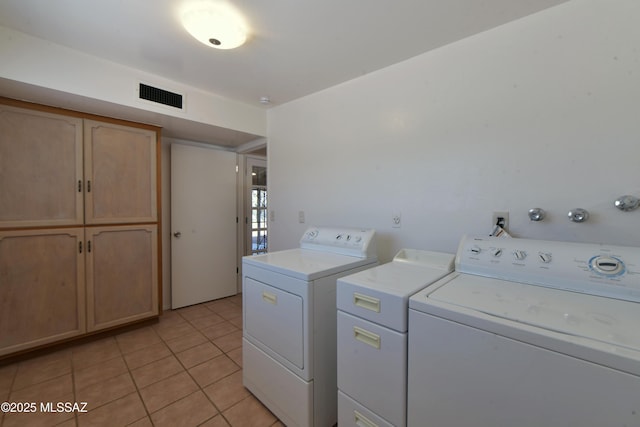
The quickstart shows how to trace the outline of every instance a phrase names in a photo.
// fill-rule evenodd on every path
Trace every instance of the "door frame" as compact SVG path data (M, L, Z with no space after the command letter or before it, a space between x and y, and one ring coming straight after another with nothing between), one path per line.
M242 293L242 258L247 252L247 248L249 236L248 225L248 219L251 211L250 192L252 182L250 174L250 164L255 161L264 162L264 166L268 167L266 156L251 154L239 154L238 167L241 179L238 179L238 237L238 242L237 246L238 250L238 293Z
M252 230L251 226L252 222L252 193L253 181L251 173L252 169L252 166L264 167L267 171L267 177L268 175L267 163L266 158L255 156L247 156L245 159L245 184L243 196L245 200L245 207L242 228L244 236L244 255L251 255L252 239ZM266 187L268 196L268 178ZM265 218L267 225L268 229L268 218Z

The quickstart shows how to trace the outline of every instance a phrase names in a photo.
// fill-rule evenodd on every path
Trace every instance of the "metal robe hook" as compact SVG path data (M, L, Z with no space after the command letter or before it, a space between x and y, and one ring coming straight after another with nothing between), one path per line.
M531 221L542 221L547 213L542 209L540 208L533 208L528 211L528 215Z
M634 196L630 195L623 195L614 201L614 206L619 209L623 211L630 211L634 210L640 206L640 199Z
M579 223L584 222L589 218L589 214L587 210L580 208L575 208L568 212L568 216L571 221Z

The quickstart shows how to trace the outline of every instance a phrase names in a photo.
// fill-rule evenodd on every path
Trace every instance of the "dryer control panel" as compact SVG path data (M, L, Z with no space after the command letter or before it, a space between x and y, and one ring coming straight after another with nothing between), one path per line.
M320 227L313 227L306 230L300 241L300 248L305 249L317 250L364 258L377 258L377 254L375 242L375 230L371 229Z
M478 236L465 236L460 243L456 257L456 271L471 274L597 295L626 300L640 302L640 248L608 245L551 241L513 238L501 238Z

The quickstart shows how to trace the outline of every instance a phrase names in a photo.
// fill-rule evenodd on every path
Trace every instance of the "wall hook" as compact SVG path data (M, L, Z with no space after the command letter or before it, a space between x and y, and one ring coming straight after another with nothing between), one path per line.
M543 209L539 208L533 208L528 211L528 215L531 221L542 221L544 218L546 213Z
M587 210L580 208L575 208L568 212L568 216L571 221L573 222L577 222L579 223L584 222L589 218L589 214Z
M634 196L630 195L624 195L616 199L614 203L615 207L623 211L630 211L634 210L640 206L640 199Z

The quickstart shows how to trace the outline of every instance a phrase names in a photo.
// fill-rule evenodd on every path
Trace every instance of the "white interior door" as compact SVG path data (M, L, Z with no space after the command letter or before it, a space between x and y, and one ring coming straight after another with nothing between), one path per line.
M236 154L221 150L173 143L171 147L171 256L172 264L171 296L173 309L203 302L236 294L236 231L237 227L236 220Z

